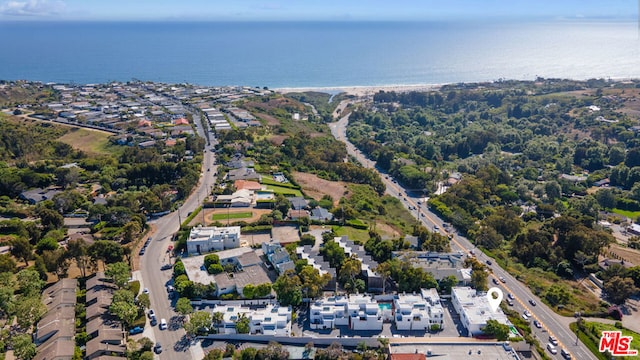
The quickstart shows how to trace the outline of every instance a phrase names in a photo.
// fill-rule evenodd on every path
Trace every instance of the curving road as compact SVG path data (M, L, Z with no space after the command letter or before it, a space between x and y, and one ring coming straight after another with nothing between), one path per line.
M538 329L532 326L533 333L538 339L542 347L546 348L549 336L555 336L559 342L558 349L566 348L575 359L597 359L581 341L576 342L576 335L568 328L566 319L553 311L532 294L530 290L498 265L491 258L492 263L490 267L493 271L490 281L496 280L503 291L505 300L508 292L513 295L517 304L516 308L522 313L526 309L534 316L532 320L538 320L542 325L542 329ZM418 209L413 213L427 228L440 232L446 236L450 235L444 228L444 221L429 210L421 197L413 197L400 186L387 176L380 174L383 181L387 187L386 192L392 196L398 197L407 208ZM375 162L365 157L346 137L349 114L334 122L329 124L333 136L338 140L346 144L347 152L366 167L379 171L375 166ZM476 248L468 239L453 232L451 244L453 248L466 253ZM479 261L486 263L490 258L479 251L474 251ZM537 305L533 306L529 303L529 299L534 299ZM499 276L506 279L505 283L499 282ZM561 358L559 349L556 357ZM545 350L550 357L555 356Z
M143 286L150 291L151 308L155 311L158 320L165 318L169 324L169 328L163 331L157 326L153 327L153 337L163 346L163 352L159 355L159 359L192 359L201 360L204 354L199 343L191 346L175 346L183 343L185 332L180 323L175 320L178 314L174 312L166 287L171 282L172 270L161 271L162 265L171 264L173 260L167 251L168 246L172 244L173 235L178 231L180 222L185 220L189 213L195 210L209 193L215 181L214 174L218 172L215 164L215 156L210 145L206 145L205 149L201 176L198 184L192 193L178 210L151 222L156 228L152 235L152 240L145 253L140 259L140 270ZM194 114L195 121L198 134L205 138L205 130L200 123L198 114Z

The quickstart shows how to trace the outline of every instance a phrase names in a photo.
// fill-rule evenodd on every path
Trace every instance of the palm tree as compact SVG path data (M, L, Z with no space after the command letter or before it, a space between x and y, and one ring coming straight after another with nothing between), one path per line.
M214 312L212 315L212 320L216 328L216 332L218 332L218 329L224 318L224 316L222 312Z

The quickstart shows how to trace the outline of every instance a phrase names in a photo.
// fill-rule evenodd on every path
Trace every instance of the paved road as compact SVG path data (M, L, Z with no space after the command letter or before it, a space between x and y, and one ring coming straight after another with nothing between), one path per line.
M215 157L208 144L204 156L200 181L195 190L178 210L151 222L157 227L152 236L152 240L145 254L140 259L140 270L144 287L148 288L150 292L151 308L155 311L158 321L163 318L170 322L169 330L160 331L158 326L153 327L153 333L155 340L161 343L164 351L159 355L160 359L202 359L203 355L202 349L199 343L186 348L187 351L175 351L174 346L182 341L185 335L184 329L177 324L172 328L170 319L178 315L174 312L165 286L171 281L171 270L161 271L161 265L172 262L167 253L167 247L172 244L173 235L178 231L180 221L184 221L188 214L193 211L209 193L215 181L214 175L217 171L217 167L214 163ZM204 137L204 130L200 123L198 115L194 114L198 135Z
M527 310L533 314L533 319L541 322L545 332L534 328L534 332L540 341L541 347L546 347L549 335L555 336L559 342L559 348L565 348L577 359L597 359L581 341L576 346L576 337L566 325L563 317L555 313L535 297L527 287L497 265L492 259L491 268L493 272L490 278L490 283L494 284L492 280L501 277L506 278L506 283L499 286L503 291L505 299L508 293L513 294L521 312ZM406 207L418 209L413 213L428 228L446 235L450 235L444 228L444 221L430 211L420 196L412 196L385 174L380 174L387 188L386 193L399 198ZM368 159L346 138L346 130L349 116L347 115L336 122L329 124L332 134L336 139L345 143L349 154L354 157L366 167L375 169L375 162ZM467 253L476 248L468 239L454 233L451 244L454 251L458 250ZM479 261L485 263L491 259L479 251L474 251ZM528 302L532 298L538 304L534 307Z

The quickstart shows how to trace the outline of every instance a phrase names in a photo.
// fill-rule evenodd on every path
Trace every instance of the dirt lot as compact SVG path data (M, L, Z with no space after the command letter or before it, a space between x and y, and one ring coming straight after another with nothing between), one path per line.
M640 251L633 249L627 248L616 244L612 244L609 248L609 252L615 254L626 261L628 261L636 265L640 265Z
M307 173L295 172L293 176L295 180L302 188L305 194L319 201L325 194L331 196L334 200L334 205L337 205L340 199L348 190L346 183L326 180L320 178L315 175Z

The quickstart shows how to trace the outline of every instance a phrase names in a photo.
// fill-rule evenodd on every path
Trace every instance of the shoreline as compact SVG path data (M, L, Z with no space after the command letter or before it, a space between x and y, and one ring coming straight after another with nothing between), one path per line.
M383 85L361 86L349 86L305 87L292 87L270 88L273 91L284 94L294 92L320 92L332 94L345 93L349 95L360 96L370 96L380 91L408 92L411 91L432 91L440 89L444 84L416 84L412 85Z

